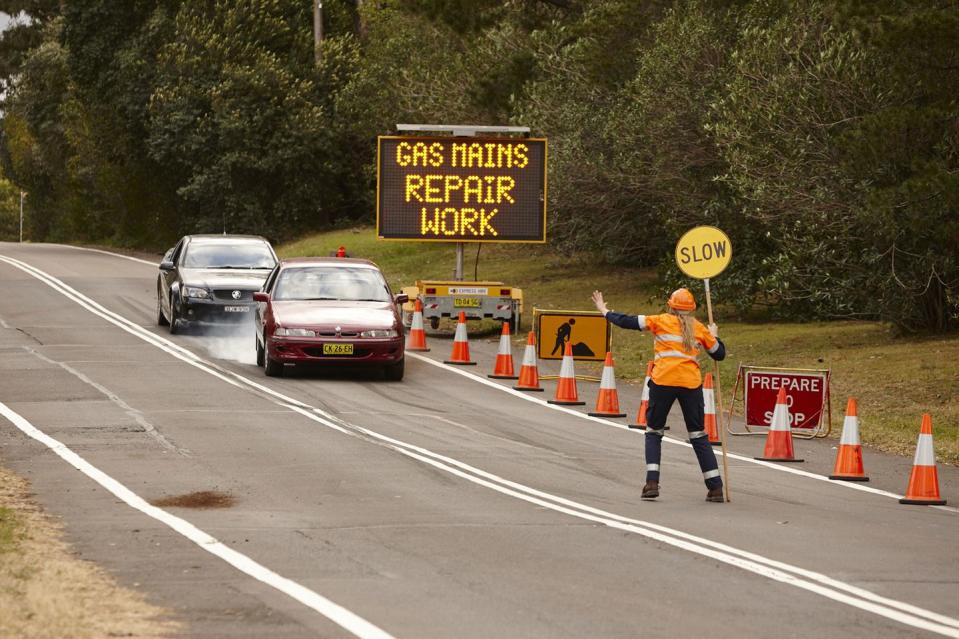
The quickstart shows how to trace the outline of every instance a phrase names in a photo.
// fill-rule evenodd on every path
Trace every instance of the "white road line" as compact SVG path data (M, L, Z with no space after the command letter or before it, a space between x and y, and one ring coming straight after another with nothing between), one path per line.
M407 352L407 355L441 368L448 370L477 382L550 409L562 412L609 427L630 431L626 425L589 415L563 406L550 404L546 401L468 372L462 369L447 365L415 352ZM727 453L729 458L785 473L825 482L840 489L849 489L899 500L902 495L854 482L831 481L828 476L815 473L788 466L763 461L733 453ZM92 251L115 257L131 259L157 268L157 263L97 249L91 249L69 245L57 245L75 249ZM688 442L668 436L663 439L668 443L692 448ZM959 514L959 508L947 506L928 506L928 508Z
M563 406L551 404L539 398L478 376L456 367L451 366L414 352L407 352L406 355L463 376L471 380L550 409L558 411L606 426L632 432L626 425L608 420L591 416ZM733 453L727 453L729 459L746 462L783 472L821 481L841 489L851 489L899 500L902 495L856 483L834 481L825 476L791 467L762 461L749 457ZM690 448L692 444L666 435L663 439L668 443ZM927 506L944 511L959 514L959 509L948 506Z
M189 522L166 511L151 505L124 485L91 464L62 443L39 430L27 420L0 401L0 414L13 424L25 434L46 446L69 464L90 478L129 506L162 523L194 543L202 549L225 561L242 572L280 591L319 613L357 637L373 639L391 639L392 636L354 613L307 588L274 572L245 555L229 547Z
M98 249L64 244L47 244L51 246L63 246L77 250L93 252L129 260L150 266L157 267L158 263L118 253Z
M19 260L0 256L1 260L24 270L87 309L179 358L235 386L249 386L273 397L271 401L325 426L350 435L360 435L380 441L393 450L469 481L507 495L558 512L636 534L752 572L759 575L809 591L838 602L920 629L959 639L959 620L903 602L887 598L818 573L653 523L624 517L603 511L511 481L425 449L346 422L317 408L291 398L231 371L224 370L192 353L152 333L102 306L53 277Z

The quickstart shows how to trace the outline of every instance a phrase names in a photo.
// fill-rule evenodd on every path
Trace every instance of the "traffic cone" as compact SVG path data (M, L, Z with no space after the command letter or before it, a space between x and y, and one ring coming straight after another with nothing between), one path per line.
M930 414L924 414L922 420L913 467L905 497L899 500L901 504L932 505L946 505L946 500L940 498L937 469L935 460L932 431L932 422Z
M704 429L707 434L710 445L721 445L717 424L716 415L715 394L712 373L707 373L704 378L703 388L704 404Z
M470 360L470 356L466 325L465 315L465 311L460 311L458 321L455 332L451 358L443 362L447 364L464 365L476 365L476 362Z
M612 353L607 351L595 410L587 415L599 417L612 417L616 418L627 417L626 413L620 412L618 393L616 387Z
M848 401L839 448L834 468L833 474L828 477L832 480L857 481L870 481L864 472L862 452L859 434L859 427L857 409L857 400L851 396Z
M647 413L649 398L649 383L651 378L654 362L650 361L647 365L646 373L642 388L641 401L637 414L636 423L632 424L628 424L628 428L642 430L646 430L647 426Z
M407 343L405 350L427 352L430 350L427 346L423 320L422 303L420 299L416 299L412 321Z
M539 383L536 346L536 339L535 332L529 331L528 337L520 372L518 384L513 387L515 390L540 392L544 390Z
M547 401L551 404L564 405L583 405L586 403L578 399L571 344L567 342L565 347L564 356L562 360L561 368L554 399Z
M511 347L509 326L509 322L503 322L502 329L497 356L495 362L493 373L488 375L489 378L500 379L519 379L514 373L514 364L513 357L511 353Z
M755 459L765 461L794 462L801 462L805 460L795 458L794 453L785 388L780 388L766 442L763 457L755 457Z

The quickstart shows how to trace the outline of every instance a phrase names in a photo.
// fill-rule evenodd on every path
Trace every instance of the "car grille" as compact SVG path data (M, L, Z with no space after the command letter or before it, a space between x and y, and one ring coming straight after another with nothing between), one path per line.
M213 291L214 298L218 300L229 301L252 301L253 291L248 290L230 289L218 289ZM240 296L238 299L234 299L233 294L235 290L239 290Z
M338 333L334 331L318 331L316 335L323 337L344 337L351 338L359 336L357 332L342 332Z

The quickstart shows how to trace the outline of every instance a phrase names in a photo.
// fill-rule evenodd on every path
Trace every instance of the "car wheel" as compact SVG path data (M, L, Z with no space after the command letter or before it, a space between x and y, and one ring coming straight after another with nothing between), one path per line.
M156 314L157 312L156 321L158 326L168 326L169 322L164 315L162 310L161 299L161 292L158 288L157 295L157 303Z
M256 365L259 367L263 367L265 362L265 352L263 346L261 346L259 338L255 336L256 348Z
M385 367L384 372L386 379L390 381L400 381L404 378L405 358L396 363Z
M283 377L283 364L265 355L264 360L264 370L267 377Z
M177 334L182 332L182 322L178 315L176 303L171 296L169 330L170 334Z

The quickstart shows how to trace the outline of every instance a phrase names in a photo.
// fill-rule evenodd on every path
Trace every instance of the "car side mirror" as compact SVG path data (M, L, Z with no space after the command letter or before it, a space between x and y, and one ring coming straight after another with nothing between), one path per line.
M159 265L159 269L162 271L170 271L174 270L175 266L172 261L164 260Z
M253 300L257 302L263 302L265 303L270 301L270 295L265 292L259 291L253 293Z
M394 296L395 302L397 304L405 304L409 302L409 297L407 293L401 293Z

